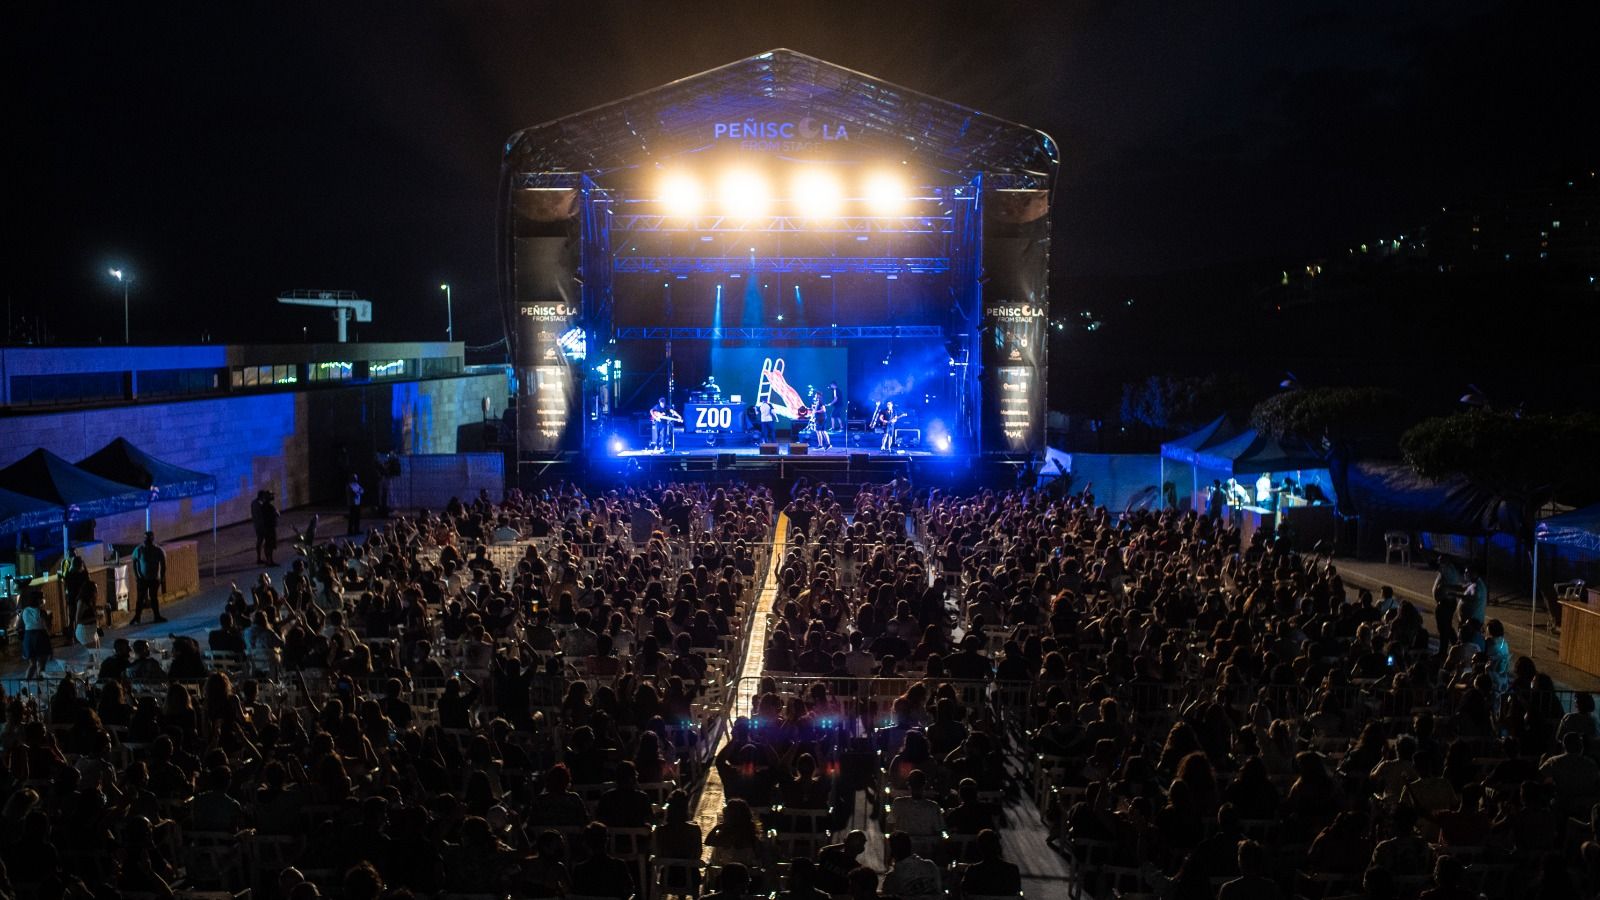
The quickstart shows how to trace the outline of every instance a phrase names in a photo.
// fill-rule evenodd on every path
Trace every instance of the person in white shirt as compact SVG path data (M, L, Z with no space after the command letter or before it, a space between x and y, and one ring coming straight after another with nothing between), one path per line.
M775 429L776 419L774 410L769 398L762 398L757 405L757 414L760 427L762 441L770 443L775 441Z
M18 612L19 628L23 632L22 652L29 665L26 678L32 680L42 675L53 655L53 648L50 635L50 615L43 607L44 593L35 589L29 591L22 607Z
M889 842L893 866L885 877L882 886L882 893L905 900L943 900L943 891L940 868L936 863L914 853L910 834L898 831L891 835Z
M870 678L876 665L876 660L871 653L864 649L865 637L861 632L853 632L849 638L851 649L846 655L845 668L851 678Z
M892 801L890 810L896 830L912 835L922 837L937 835L944 829L943 813L938 803L923 796L927 783L927 774L920 768L911 772L907 779L910 796L897 798Z

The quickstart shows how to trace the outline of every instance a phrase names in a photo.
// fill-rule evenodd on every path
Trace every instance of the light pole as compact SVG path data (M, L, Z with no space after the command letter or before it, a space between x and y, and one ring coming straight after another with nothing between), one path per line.
M124 299L124 341L125 345L130 343L129 315L129 289L133 280L132 273L125 273L121 268L113 268L109 270L109 274L121 283Z
M440 284L440 289L446 293L447 309L447 341L453 341L453 317L451 287L448 283Z

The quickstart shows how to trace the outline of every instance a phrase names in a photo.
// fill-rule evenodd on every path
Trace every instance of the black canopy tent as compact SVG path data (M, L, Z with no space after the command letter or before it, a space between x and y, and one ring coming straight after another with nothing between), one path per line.
M0 471L0 488L46 502L63 509L61 521L64 559L70 552L69 526L72 522L112 515L147 507L150 501L148 490L105 478L80 469L58 455L40 448Z
M124 438L119 437L78 463L79 469L109 480L142 488L148 492L150 502L177 500L187 497L216 493L217 483L214 476L168 463L145 452ZM212 535L213 539L212 576L216 578L217 558L217 510L214 502L212 508ZM146 529L150 529L150 512L146 505Z
M1600 503L1539 521L1534 530L1531 598L1530 611L1530 634L1536 627L1536 614L1539 602L1540 545L1569 548L1591 554L1600 554ZM1536 653L1537 642L1531 641L1530 658ZM1550 603L1546 610L1550 613Z
M65 515L65 509L50 502L5 489L0 489L0 534L16 534L38 528L55 527L61 524Z

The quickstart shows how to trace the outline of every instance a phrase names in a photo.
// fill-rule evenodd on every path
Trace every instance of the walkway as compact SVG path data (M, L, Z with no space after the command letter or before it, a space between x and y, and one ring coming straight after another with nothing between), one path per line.
M101 655L109 653L112 641L118 637L156 639L176 635L196 638L204 649L209 631L215 628L233 583L246 591L264 571L268 572L279 585L295 555L286 538L295 530L302 530L313 514L321 515L319 531L330 539L342 539L344 521L341 510L304 508L283 513L280 533L285 537L277 549L278 567L256 565L253 528L248 522L222 527L217 531L217 562L213 571L210 532L173 539L196 540L200 545L200 591L162 604L162 613L168 620L165 624L146 623L139 626L120 626L106 629ZM99 658L80 645L57 645L48 674L57 675L67 671L81 671ZM25 674L27 667L15 645L0 667L0 675L9 690L12 680Z
M732 719L752 707L765 656L768 615L774 608L778 585L777 573L785 553L788 525L787 515L780 513L775 526L771 553L759 587L755 602L745 613L744 624L748 637L744 644L744 657L737 666L738 675L732 691L733 698L727 714L729 727L722 728L720 737L709 758L714 759L727 743ZM711 766L701 792L694 816L703 836L708 835L718 822L725 803L725 795L719 773ZM712 848L705 846L702 859L709 864Z
M1047 843L1049 831L1027 789L1029 781L1025 774L1016 776L1022 790L1005 802L1001 832L1005 858L1020 866L1025 897L1066 897L1070 866L1062 854ZM788 518L780 513L775 529L772 554L754 605L746 614L745 622L749 632L729 717L747 713L753 706L765 659L768 614L774 607L777 595L777 574L786 549L788 534ZM866 796L857 794L849 823L829 839L858 828L867 834L867 848L860 858L861 864L882 874L889 868L880 821L871 816ZM718 823L726 799L720 777L713 767L705 782L694 814L704 836ZM721 750L727 741L727 728L713 753ZM702 859L709 864L712 848L706 846Z
M1549 673L1559 688L1600 692L1600 678L1577 670L1558 662L1558 638L1549 626L1549 614L1542 604L1533 619L1538 629L1530 629L1530 609L1527 597L1509 589L1508 583L1495 580L1488 612L1489 617L1499 619L1505 627L1507 640L1514 654L1531 656L1541 671ZM1433 611L1432 586L1436 572L1420 564L1406 565L1338 558L1333 563L1349 589L1367 588L1376 593L1384 584L1393 587L1397 596L1418 605L1431 631Z

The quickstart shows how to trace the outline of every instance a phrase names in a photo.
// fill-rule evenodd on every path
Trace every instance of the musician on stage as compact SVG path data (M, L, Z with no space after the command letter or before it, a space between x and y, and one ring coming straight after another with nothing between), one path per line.
M880 449L884 451L893 450L894 444L895 425L904 415L897 413L895 405L892 401L887 401L879 416L877 425L882 427L884 434Z
M657 403L649 412L652 424L652 447L659 451L665 451L671 449L672 439L672 426L676 423L682 423L682 417L672 409L665 397L660 397Z
M828 428L829 424L828 410L829 404L821 391L813 391L811 398L811 418L812 430L815 436L817 449L832 449L831 438Z
M708 375L701 386L701 391L710 399L714 401L720 400L722 392L713 375Z
M762 441L768 443L776 441L776 415L770 398L763 397L756 406L758 422Z
M830 417L828 421L828 431L843 430L843 423L841 417L844 411L842 400L837 382L830 382L826 389L827 399L826 405L830 412Z

